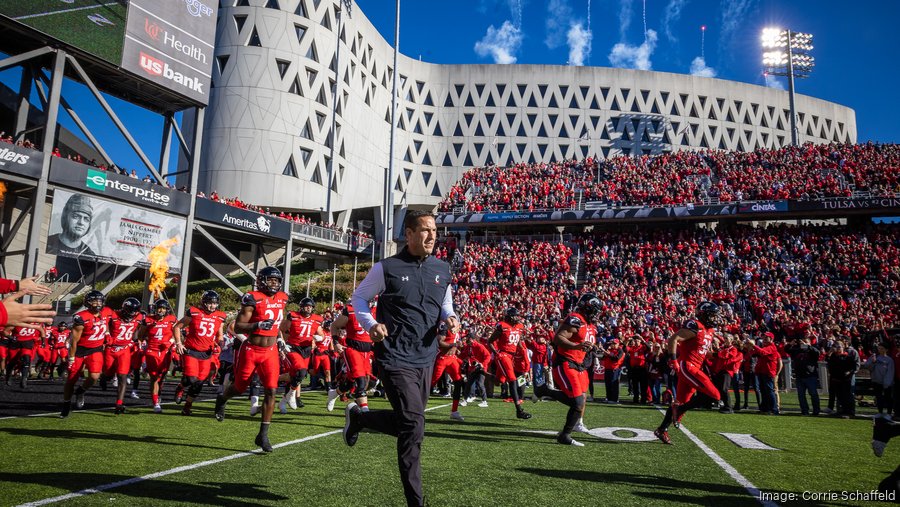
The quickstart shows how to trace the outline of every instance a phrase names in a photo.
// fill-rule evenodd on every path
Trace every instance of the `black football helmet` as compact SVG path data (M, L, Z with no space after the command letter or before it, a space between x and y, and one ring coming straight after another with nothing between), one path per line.
M509 322L515 324L520 320L520 313L517 307L509 307L504 311L505 319Z
M602 309L602 304L598 297L595 293L588 292L581 295L581 296L576 303L576 308L579 313L589 321L595 317Z
M267 266L259 270L256 280L256 289L261 292L269 296L272 296L281 290L283 283L283 276L279 269L272 266Z
M129 321L135 317L141 308L141 304L138 299L133 297L129 297L123 301L119 315L124 320Z
M164 317L171 312L171 307L168 301L164 299L158 299L155 304L155 314L159 317Z
M220 299L219 295L216 291L212 290L208 290L203 293L201 300L201 305L205 311L210 313L216 311L220 303Z
M62 321L58 323L58 330L61 330L59 331L65 330L69 328L69 326L68 322L64 321Z
M300 312L304 317L308 317L312 314L315 303L313 299L308 297L304 297L299 303Z
M106 296L101 292L97 290L90 290L86 295L84 299L84 304L86 308L93 312L100 312L105 305L106 301Z
M715 303L707 301L703 301L697 305L695 313L697 319L707 327L715 327L719 325L720 321L720 315L721 309L719 305Z

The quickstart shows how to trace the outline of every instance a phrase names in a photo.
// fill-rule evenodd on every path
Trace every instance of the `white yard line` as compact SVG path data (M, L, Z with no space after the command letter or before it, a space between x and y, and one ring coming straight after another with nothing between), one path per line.
M685 427L682 423L679 429L706 454L711 459L733 479L740 485L745 488L752 497L765 507L778 507L777 503L770 501L761 499L761 491L745 477L702 441ZM666 410L659 409L664 415Z
M116 482L85 489L67 494L35 501L22 504L17 507L35 507L63 501L117 488L178 473L192 470L228 461L258 454L262 450L258 449L254 451L239 453L219 458L179 467L138 477L131 478ZM273 445L273 448L279 448L306 442L341 433L343 429L339 429ZM428 408L426 412L446 407L450 404L445 404Z
M21 20L42 17L59 14L61 14L91 9L95 9L99 7L106 7L118 5L118 2L109 2L109 3L97 5L93 5L81 7L66 9L49 12L40 13L22 16L14 18L13 19L17 20Z

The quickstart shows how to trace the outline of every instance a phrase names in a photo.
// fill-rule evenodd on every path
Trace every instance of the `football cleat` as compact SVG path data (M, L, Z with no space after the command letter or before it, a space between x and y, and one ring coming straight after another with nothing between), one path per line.
M582 433L589 434L590 430L585 426L582 420L579 420L576 424L572 431L574 431Z
M460 422L464 421L464 417L457 411L452 411L450 415L450 420L460 421Z
M673 445L671 441L667 431L660 429L656 429L653 434L661 441L665 444L669 445Z
M258 396L251 396L250 399L251 403L250 410L250 414L251 416L255 416L260 411L259 398Z
M286 399L283 398L280 402L279 405L279 410L282 415L284 415L288 413L287 405L286 403ZM253 415L252 412L251 415Z
M481 401L478 405L478 407L482 408L486 408L488 407L488 403L485 399L484 401Z
M889 424L884 418L876 417L873 422L873 430L871 446L876 457L882 457L888 441L890 440L889 427L888 429Z
M140 399L140 397L137 391L132 390L130 396L133 399Z
M358 421L361 411L355 402L350 402L345 409L345 424L343 432L343 437L345 444L351 447L355 445L358 439L359 433L362 428Z
M459 401L459 405L464 407L468 405L467 401L463 399L462 399L460 400Z
M181 415L186 416L191 416L192 414L192 410L190 407L186 406L184 406L181 411Z
M526 420L532 418L531 414L523 410L519 410L520 411L517 411L516 416L519 420L520 419Z
M160 404L158 403L156 404L155 404L153 408L153 412L158 414L161 413L162 413L162 408Z
M125 407L122 405L117 405L116 407L115 405L114 414L117 415L124 414L126 411Z
M175 396L175 402L178 406L179 405L183 402L184 398L184 388L180 383L176 389Z
M76 408L81 409L83 408L85 403L84 397L84 393L83 391L81 392L76 394L76 397L75 402Z
M557 442L563 445L569 445L577 447L584 447L584 444L580 442L575 440L568 434L560 433L557 438Z
M293 410L296 410L298 407L297 403L296 390L291 388L288 393L285 395L284 400L286 400L287 406Z
M267 436L262 434L258 434L255 440L255 444L259 446L264 452L268 453L273 452L273 448L269 441Z
M337 391L333 389L328 389L326 409L329 411L333 411L338 395Z
M62 419L68 418L69 415L71 410L71 401L64 401L62 405L62 407L61 412L59 417Z

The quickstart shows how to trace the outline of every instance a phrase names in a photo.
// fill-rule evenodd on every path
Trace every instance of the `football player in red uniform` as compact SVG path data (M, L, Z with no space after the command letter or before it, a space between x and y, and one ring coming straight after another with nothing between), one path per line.
M313 343L323 341L325 336L322 326L323 318L319 315L312 313L316 303L310 297L304 297L299 304L299 312L290 312L287 317L281 324L281 332L285 339L287 346L287 360L290 367L290 381L285 387L285 394L279 406L281 413L287 413L287 408L296 409L303 406L303 402L299 399L299 395L301 383L307 376L313 351Z
M569 408L564 426L557 438L558 443L566 445L584 446L570 436L573 431L586 431L582 422L591 367L585 364L586 352L595 349L596 329L592 320L603 307L599 299L594 293L585 293L578 299L574 312L561 322L553 338L553 345L552 373L556 389L551 389L545 384L535 384L532 401L537 401L541 398L548 397L567 405Z
M470 332L466 337L460 356L467 366L466 370L467 382L465 389L466 401L468 404L475 401L474 395L476 388L480 392L482 400L477 406L484 408L488 407L487 396L484 380L490 364L491 357L491 353L478 339L475 332Z
M335 400L337 399L338 393L332 380L332 363L336 354L336 349L342 347L334 338L330 332L330 328L332 321L324 321L322 325L323 335L320 341L318 336L314 338L315 342L312 356L310 364L310 372L318 376L320 381L324 382L328 393L328 400L326 407L329 411L333 411Z
M367 392L369 380L372 375L372 351L374 345L369 335L362 327L357 320L352 305L348 304L330 326L331 336L339 336L342 329L345 333L345 346L338 347L343 355L347 370L345 385L339 387L337 391L330 390L326 407L329 411L333 409L335 399L338 391L346 392L353 397L362 411L368 411ZM375 302L370 302L373 316L375 315Z
M159 400L163 383L171 362L171 354L174 342L174 327L178 321L172 313L170 304L164 298L155 302L154 312L147 316L144 336L147 340L147 348L145 352L146 371L150 379L151 387L151 399L155 413L162 413L162 408Z
M49 378L53 381L53 374L55 369L58 376L62 376L67 361L69 344L68 344L71 331L67 322L61 321L57 326L51 330L51 338L50 338L52 349L50 363Z
M439 351L436 358L430 386L432 390L439 380L445 373L449 375L452 383L452 403L450 419L464 422L463 416L457 410L460 405L466 406L466 402L461 400L462 391L465 382L461 372L462 362L458 354L459 348L462 344L462 340L458 331L454 333L448 332L443 325L439 331L438 342Z
M180 404L184 398L185 389L187 391L186 400L181 415L191 416L192 403L202 390L203 384L209 376L216 347L223 343L226 314L218 310L220 299L216 291L208 290L202 294L200 308L194 307L189 308L187 314L174 326L175 349L182 359L183 372L181 381L176 390L176 403ZM185 339L183 329L187 327L187 336Z
M265 392L260 430L254 442L266 452L272 452L273 448L268 439L268 430L273 414L280 370L279 342L284 343L280 338L280 325L284 318L288 295L281 291L283 280L281 271L274 267L268 266L259 270L256 280L256 290L244 295L241 302L242 307L235 321L235 332L248 335L247 339L237 352L234 367L234 382L216 399L215 416L220 422L224 420L226 402L231 398L244 392L248 385L253 374L257 373Z
M496 367L495 376L500 384L505 383L516 408L516 417L520 419L530 419L531 415L522 408L517 386L517 379L514 369L514 359L519 343L525 335L525 329L521 321L518 309L514 307L506 309L504 319L499 323L488 341L496 356Z
M6 383L9 385L12 373L18 369L21 375L20 381L20 385L23 389L27 387L27 382L30 376L33 358L34 360L44 338L45 332L43 324L39 324L34 328L17 327L13 328L12 338L9 342L9 355L6 367Z
M127 385L126 379L131 370L132 354L136 346L136 342L145 324L144 316L141 311L141 304L139 300L133 297L129 297L124 302L114 318L110 319L109 334L106 345L102 382L104 378L117 378L117 398L114 412L116 415L125 413L124 401L124 395Z
M76 396L76 407L81 409L84 405L84 395L98 380L102 371L104 358L103 349L107 338L109 322L116 315L111 309L105 306L106 298L100 291L92 290L85 295L84 302L86 309L76 313L73 319L73 326L70 338L68 358L69 367L68 376L64 389L64 398L60 418L67 418L70 412L72 394ZM82 376L82 371L87 368L89 375L76 390L75 385Z
M715 328L720 324L720 306L711 302L701 302L696 309L696 318L686 322L683 327L668 340L667 347L670 369L677 374L676 396L670 405L661 424L653 433L664 443L671 445L671 441L667 431L670 424L674 424L677 429L683 416L689 410L706 405L711 401L719 401L720 392L702 369L707 353L712 345L718 341Z

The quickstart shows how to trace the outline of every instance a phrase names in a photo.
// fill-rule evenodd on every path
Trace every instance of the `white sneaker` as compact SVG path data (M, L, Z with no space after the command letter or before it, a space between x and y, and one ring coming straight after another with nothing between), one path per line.
M75 402L76 408L81 409L84 407L85 402L84 397L84 393L82 392L81 394L77 394L76 396L76 400Z
M478 407L484 408L488 407L488 405L487 401L483 401L478 404Z
M579 420L576 424L572 431L574 431L582 433L589 434L589 430L584 424L582 420Z
M127 385L131 385L132 384L132 380L131 376L127 376L129 377L126 377L126 383Z
M260 408L259 401L259 397L257 396L251 396L250 400L251 402L250 411L250 415L253 416L257 414L259 412Z
M577 447L584 447L585 445L585 444L578 441L574 439L573 438L570 444L571 445Z
M154 413L158 413L157 414L162 412L162 408L160 404L158 403L154 405L153 409Z
M284 397L279 404L279 409L281 414L283 414L283 415L288 413L286 401L286 397Z
M292 410L296 410L297 408L296 395L297 393L295 389L290 389L288 393L284 396L288 407L292 409Z
M116 377L118 376L114 377L112 383L112 387L117 388L119 384L118 377Z
M467 401L463 399L462 399L460 400L459 401L459 405L464 407L468 405Z
M334 389L329 389L327 395L327 401L326 408L328 412L333 411L338 395L337 391Z
M457 411L453 411L450 415L450 419L462 422L463 420L464 422L464 417Z
M467 398L463 401L466 401L466 403L470 403L475 401L477 397L471 396Z
M130 398L135 399L140 399L140 398L139 394L135 391L131 391Z

